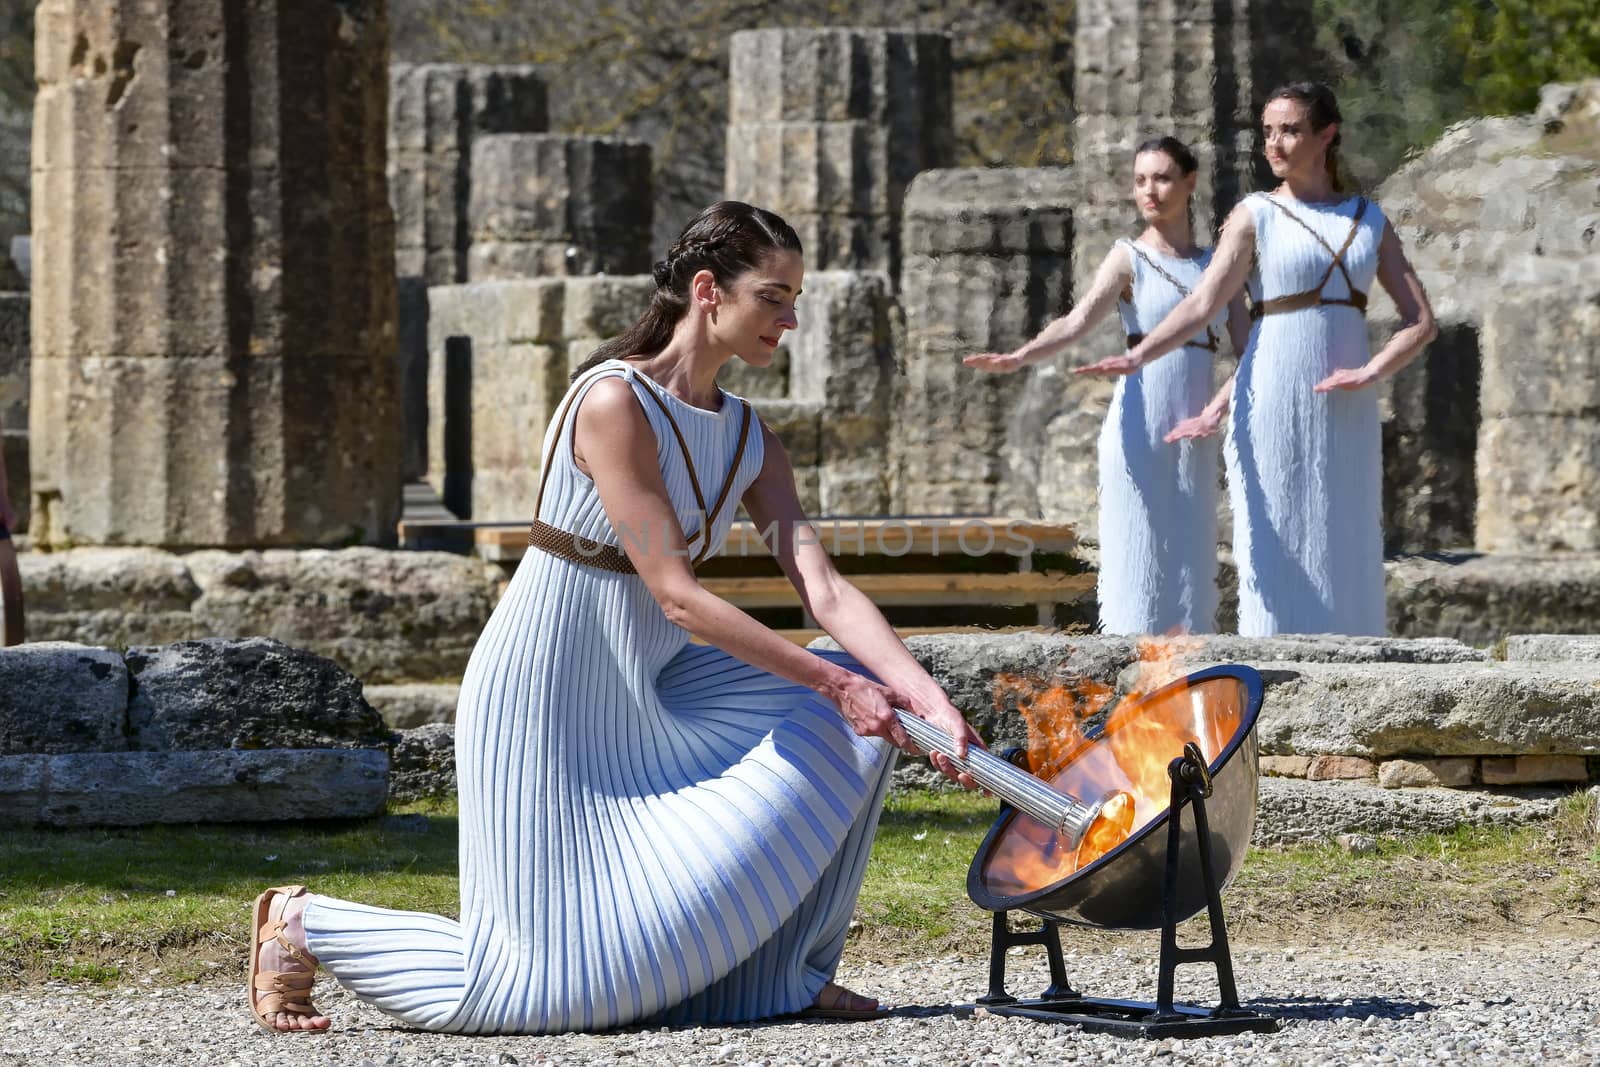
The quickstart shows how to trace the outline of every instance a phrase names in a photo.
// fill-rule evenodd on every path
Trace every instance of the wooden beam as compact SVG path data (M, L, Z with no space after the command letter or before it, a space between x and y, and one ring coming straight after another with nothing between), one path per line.
M1012 572L1000 573L859 574L849 576L848 581L880 606L951 605L1021 605L1045 603L1073 603L1095 588L1096 578L1094 574L1067 574L1056 572ZM701 579L703 587L743 608L798 607L801 601L786 577L725 577Z

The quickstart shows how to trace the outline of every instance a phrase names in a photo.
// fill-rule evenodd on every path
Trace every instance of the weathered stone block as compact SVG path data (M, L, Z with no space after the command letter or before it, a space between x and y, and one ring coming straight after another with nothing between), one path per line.
M31 523L35 541L54 548L77 543L150 543L185 547L274 543L381 542L392 538L399 507L399 423L394 365L394 234L383 183L387 20L383 6L309 9L289 18L277 3L255 4L233 16L168 4L46 0L35 37L44 72L35 109L34 389L42 398L30 415L39 513Z
M457 788L454 753L454 725L447 723L433 723L401 731L393 748L389 795L396 801L406 801L425 797L454 794Z
M1505 640L1505 658L1509 661L1579 661L1600 662L1600 635L1590 634L1524 634L1508 636Z
M1386 565L1389 631L1396 634L1446 636L1481 645L1491 644L1510 633L1578 633L1596 628L1594 605L1600 602L1600 554L1518 554L1508 553L1401 559Z
M743 190L750 200L783 215L831 214L849 216L890 216L895 208L890 199L889 131L884 127L861 121L831 122L805 121L743 124L730 133L727 164L728 184Z
M403 731L434 723L454 723L460 691L459 685L440 683L409 683L396 685L366 685L363 690L364 697L379 714L390 729Z
M1527 415L1487 420L1480 431L1477 463L1479 492L1476 523L1478 548L1497 553L1600 551L1600 439L1600 420L1593 416Z
M125 658L133 689L127 706L131 749L150 751L220 749L381 747L388 738L380 716L362 699L360 682L332 661L268 638L227 639L213 638L167 645L132 647Z
M388 179L397 229L396 249L399 272L423 276L432 285L467 281L470 233L466 224L472 181L470 166L473 140L483 134L540 132L548 128L547 99L543 81L534 67L443 64L394 64L390 70Z
M87 753L51 756L0 756L0 815L9 821L58 827L127 826L155 823L229 822L359 818L380 814L385 806L389 756L383 749L274 749L165 752Z
M129 692L129 674L120 656L108 650L63 642L42 642L0 649L0 756L32 753L109 752L127 749L126 727Z
M1481 762L1481 776L1484 785L1525 785L1555 783L1583 783L1588 781L1587 762L1584 756L1558 755L1529 755L1508 757L1484 757Z
M1402 759L1383 761L1378 768L1378 781L1385 789L1435 787L1464 788L1474 784L1478 761L1470 758L1419 759L1410 760Z
M1371 761L1358 757L1338 755L1317 755L1310 759L1305 777L1309 780L1324 781L1333 780L1368 779L1375 776L1378 766Z
M1560 801L1554 798L1512 798L1474 790L1428 789L1393 790L1360 781L1314 782L1282 778L1260 779L1259 806L1252 843L1265 846L1327 842L1344 833L1396 836L1449 832L1463 826L1519 826L1550 818L1559 811Z
M633 325L648 307L655 289L654 279L647 273L639 276L613 275L569 278L562 282L564 302L559 320L559 338L555 336L536 338L542 341L594 339L593 347L620 334ZM809 292L813 276L807 275L806 284Z
M643 142L612 138L538 134L505 134L481 137L474 141L469 222L474 246L481 242L496 247L494 261L474 255L469 264L473 281L507 274L487 273L513 255L511 247L525 243L537 250L538 269L547 274L636 274L649 272L652 204L650 146ZM564 245L562 262L551 261L554 250Z
M1592 283L1577 290L1548 291L1543 289L1501 291L1484 313L1482 404L1485 421L1529 415L1591 417L1600 407L1600 288Z
M402 477L408 482L419 480L427 473L428 371L428 288L424 277L402 275L397 280L398 326L396 352L400 385L400 411L402 423Z
M1311 756L1260 756L1259 761L1260 773L1265 776L1303 778L1308 777L1312 762Z

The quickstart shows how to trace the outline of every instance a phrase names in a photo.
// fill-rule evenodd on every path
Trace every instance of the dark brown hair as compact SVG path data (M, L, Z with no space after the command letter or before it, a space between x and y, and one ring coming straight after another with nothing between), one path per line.
M1149 138L1138 145L1134 153L1134 157L1149 152L1159 152L1165 154L1177 164L1182 174L1187 176L1196 172L1198 168L1198 161L1189 146L1175 137L1167 135ZM1194 218L1191 195L1191 201L1186 203L1186 213L1191 241L1194 237Z
M1335 95L1329 87L1321 83L1307 81L1288 84L1277 88L1267 99L1266 104L1281 99L1293 100L1303 105L1306 110L1307 119L1314 131L1320 132L1331 124L1342 124L1342 118ZM1326 151L1325 161L1332 188L1337 192L1346 192L1347 185L1339 165L1337 151L1342 139L1342 131L1336 131Z
M656 286L649 305L639 319L623 333L600 346L574 373L574 379L603 361L655 355L669 343L676 326L690 306L689 283L700 270L709 270L720 287L730 288L741 275L759 268L768 256L777 251L803 252L797 233L776 213L731 199L712 204L690 221L662 260L655 262L652 273Z

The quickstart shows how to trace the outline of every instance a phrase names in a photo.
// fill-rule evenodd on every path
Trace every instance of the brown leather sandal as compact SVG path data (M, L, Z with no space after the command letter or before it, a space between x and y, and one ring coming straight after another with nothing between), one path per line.
M327 1028L283 1030L273 1025L272 1016L281 1013L310 1016L322 1014L310 1003L310 991L315 980L316 960L283 936L287 923L281 912L276 920L269 918L273 899L281 894L287 901L306 892L304 885L270 887L256 898L253 912L251 957L247 987L247 1001L258 1024L271 1033L325 1033ZM294 960L305 966L308 970L289 972L260 970L261 946L273 940Z

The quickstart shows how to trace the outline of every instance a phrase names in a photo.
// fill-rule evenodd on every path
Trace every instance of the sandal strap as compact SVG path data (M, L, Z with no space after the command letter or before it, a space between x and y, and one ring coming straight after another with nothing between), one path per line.
M315 976L310 972L297 971L293 972L261 971L256 976L252 984L256 990L284 993L305 992L312 988Z
M314 1016L322 1014L308 1000L298 1001L289 1000L285 995L275 992L264 992L255 1002L253 1006L256 1013L261 1016L268 1016L279 1013Z
M274 941L295 961L307 967L316 968L317 962L302 949L288 940L284 935L287 925L285 920L280 918L266 923L258 930L257 944L264 944L269 941Z
M258 1014L267 1015L279 1012L307 1015L320 1014L310 1002L309 993L314 981L314 975L310 972L286 972L264 971L257 974L252 985L261 995L254 1000L254 1008Z

